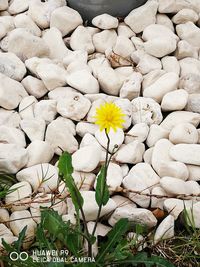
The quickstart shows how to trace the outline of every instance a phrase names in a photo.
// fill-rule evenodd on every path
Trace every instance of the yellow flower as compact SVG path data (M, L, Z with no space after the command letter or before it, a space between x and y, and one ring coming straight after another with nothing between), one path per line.
M99 108L96 109L96 115L94 118L96 119L95 124L99 125L101 132L104 128L108 134L109 132L111 128L112 128L115 132L117 128L122 128L122 125L124 121L123 118L125 116L122 112L121 108L119 108L116 104L112 103L104 103L106 104L102 104Z

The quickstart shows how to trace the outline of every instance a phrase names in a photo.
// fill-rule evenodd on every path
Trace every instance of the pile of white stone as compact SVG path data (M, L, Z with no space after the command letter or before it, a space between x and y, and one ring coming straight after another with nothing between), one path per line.
M198 128L200 118L200 0L153 0L134 10L120 23L117 18L104 14L94 18L92 22L93 26L84 26L82 19L78 12L66 6L65 0L49 0L45 2L38 0L0 0L0 172L16 174L18 182L10 189L17 189L6 196L4 205L0 208L0 237L11 243L15 240L24 226L28 225L26 236L30 238L34 237L36 226L40 219L40 206L52 207L67 220L75 223L75 213L70 197L63 201L59 200L69 195L63 183L59 183L58 170L52 159L66 151L72 154L72 161L74 169L73 177L80 188L84 201L84 210L90 227L97 216L98 207L95 201L95 193L96 177L105 158L105 151L107 140L104 132L100 132L94 121L95 109L107 101L111 101L120 107L126 115L124 130L110 131L110 153L117 143L118 148L109 167L107 181L110 191L109 203L103 207L101 214L111 227L121 218L126 218L135 223L145 224L150 228L155 227L158 222L151 210L157 208L167 211L168 215L158 226L154 238L156 243L162 238L168 238L174 236L174 222L182 213L185 206L190 216L194 216L195 226L200 229L200 132ZM104 235L111 228L105 225L99 224L97 234Z

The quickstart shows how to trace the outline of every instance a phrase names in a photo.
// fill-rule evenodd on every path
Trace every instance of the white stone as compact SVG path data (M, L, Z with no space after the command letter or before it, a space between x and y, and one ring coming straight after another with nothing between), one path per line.
M7 33L5 25L4 26L1 22L0 27L0 40L5 37Z
M40 38L30 33L30 31L26 29L21 28L17 28L10 32L9 36L8 37L8 52L11 52L15 54L23 61L32 57L38 56L39 57L48 57L49 53L49 51L48 47L44 41Z
M133 51L135 51L135 48L131 40L128 38L124 36L118 36L116 40L116 42L113 48L113 52L118 55L126 59L130 59L130 57Z
M129 100L133 100L134 98L139 97L141 88L141 84L143 79L142 75L138 72L134 72L133 74L126 78L120 90L120 97L123 98L128 98Z
M171 111L180 110L184 109L187 104L188 100L188 93L184 89L180 89L170 92L166 93L163 98L161 103L161 107L163 111Z
M185 110L194 112L199 113L200 113L199 103L200 99L200 94L190 94L188 100L187 106L186 106Z
M98 70L98 79L100 86L103 91L104 92L110 95L114 95L115 96L119 95L119 92L122 85L122 83L117 74L111 67L100 67Z
M133 109L132 110L132 116L133 124L141 123L145 123L149 125L154 124L160 124L163 118L162 115L160 105L152 99L151 98L139 97L132 100L132 102Z
M160 70L156 69L158 70L153 70L149 72L149 73L145 75L143 80L142 87L142 93L143 91L146 87L152 86L151 85L154 83L165 74L166 74L166 71L162 70Z
M72 49L73 50L84 50L88 52L88 54L90 54L94 52L95 48L92 41L92 37L90 33L88 31L84 26L78 26L72 34L70 40L70 46Z
M39 118L45 120L46 123L48 123L52 122L55 118L57 113L56 106L57 102L54 100L42 100L35 104L34 109L34 114L35 118Z
M197 59L190 57L186 57L188 58L184 58L181 60L179 60L179 62L181 69L181 76L183 76L188 75L188 76L192 74L192 75L195 74L199 76L200 66L200 61Z
M116 130L116 133L112 128L108 134L108 135L110 139L109 150L110 154L114 150L116 151L122 144L124 140L124 134L123 130L119 128L119 129ZM95 136L97 140L101 145L102 146L106 149L107 148L108 140L107 136L106 135L105 131L102 131L98 130L95 132Z
M172 146L173 148L173 145L169 140L165 139L161 139L157 141L154 147L152 157L152 165L154 169L161 178L161 176L162 164L166 162L168 163L168 162L172 161L171 157L169 155L169 151Z
M165 14L163 14L157 13L156 18L156 24L159 24L167 27L173 31L173 32L175 31L173 23L169 17Z
M141 162L142 162L143 156L145 149L145 148L144 144L137 141L134 141L125 145L122 145L116 153L115 156L115 160L121 163L125 163L134 164Z
M191 208L187 209L187 212L189 216L189 219L187 219L187 223L191 226L196 228L200 228L200 219L199 214L200 206L200 202L198 202L194 204Z
M157 70L161 70L162 68L161 61L157 58L150 55L146 53L142 50L136 50L136 51L132 53L131 57L132 61L136 63L137 64L136 69L138 71L142 74L144 75L150 72L150 71Z
M67 82L69 85L83 93L91 94L95 94L99 92L99 84L97 80L92 75L88 70L80 70L75 72L74 72L67 76Z
M164 209L174 217L175 219L176 220L180 214L184 209L184 207L189 208L191 208L194 204L194 202L190 200L182 200L174 198L169 198L164 201Z
M61 33L57 28L53 27L48 30L45 31L42 37L42 38L46 43L49 49L49 58L52 59L63 60L63 57L67 56L70 52L70 51L66 46L62 38L62 34Z
M173 23L177 24L181 24L185 23L189 21L196 23L197 22L199 18L197 13L193 10L191 9L185 8L181 10L172 18Z
M14 109L17 107L22 99L27 96L27 94L24 88L19 82L12 79L3 74L0 73L0 106L6 109L10 109L8 110Z
M178 144L176 145L170 149L170 155L173 159L187 164L200 165L200 145L198 144Z
M49 163L52 158L54 154L54 151L50 144L44 141L36 140L32 142L31 143L27 148L28 158L29 158L27 163L26 166L26 167L30 167L37 164L44 163Z
M135 177L140 178L142 182L146 184L146 188L150 188L158 184L159 184L160 178L155 172L151 166L150 164L146 163L139 163L130 169L129 176L132 178L130 179L135 179Z
M13 211L16 210L23 210L28 208L31 200L32 189L29 183L25 181L20 182L14 184L14 185L10 187L10 193L8 193L5 197L5 201L6 205L11 205ZM29 205L24 205L24 203L26 203Z
M155 1L148 1L147 3L142 6L137 8L130 12L128 16L124 20L127 25L136 33L139 33L143 31L148 25L153 24L156 22L156 15L158 7L158 3Z
M93 145L97 146L103 150L105 150L100 144L94 136L95 135L93 135L88 132L83 136L83 137L80 143L80 147L84 147L89 145Z
M93 191L82 191L81 194L83 198L84 202L83 207L84 214L85 212L86 221L91 221L96 220L97 215L99 207L98 206L95 199L95 192ZM100 216L101 217L107 214L108 214L114 210L115 210L116 206L115 202L111 199L109 199L108 203L104 206L102 208ZM83 217L81 216L80 216L81 218Z
M190 57L198 59L198 50L199 50L198 48L193 46L186 41L184 40L182 40L178 42L177 50L176 51L176 55L177 59L182 59L188 57Z
M130 205L128 205L128 209L126 206L119 208L117 208L111 216L109 220L109 224L113 227L116 223L118 221L122 218L128 218L129 221L134 223L135 224L141 224L147 226L148 228L152 228L153 227L157 224L157 220L151 211L141 208L135 208Z
M164 240L169 239L174 237L174 217L172 215L168 215L159 225L154 235L154 243L156 244L161 241Z
M123 22L120 22L118 28L117 27L117 32L118 36L124 36L130 38L134 36L135 36L135 34L130 28L130 27Z
M5 10L8 8L8 0L2 0L0 4L0 11Z
M24 12L25 11L29 8L29 0L12 0L9 5L8 12L12 15L13 15Z
M33 96L37 98L40 98L44 96L48 91L45 86L43 82L40 80L30 75L28 75L21 82L27 92L28 93Z
M176 28L177 33L180 38L180 39L185 40L190 44L199 48L200 48L200 31L199 27L198 27L192 22L185 22L187 23L177 25Z
M171 130L169 137L169 139L172 143L177 144L183 143L192 144L196 144L198 141L198 132L197 130L192 124L188 123L181 123L177 125Z
M64 201L60 201L60 199L58 198L53 197L53 195L51 194L46 194L45 196L42 194L37 194L31 204L30 209L33 220L37 223L40 223L41 221L41 212L40 207L43 208L50 208L56 211L60 215L66 214L67 210L67 205Z
M39 140L43 141L44 140L44 136L46 127L46 124L44 120L43 119L39 119L36 118L32 119L25 119L21 120L20 125L21 128L30 140L31 141Z
M95 125L95 124L82 121L80 121L76 126L76 133L80 136L82 137L88 133L91 133L89 134L95 135L95 132L99 129L98 125Z
M14 22L14 18L12 15L11 17L9 13L6 14L5 12L4 15L3 14L0 18L0 22L3 24L0 24L5 26L5 29L7 33L11 31L15 28Z
M30 58L25 61L25 65L26 67L31 73L34 77L41 78L38 75L37 71L36 70L39 64L42 63L47 63L51 64L52 62L53 61L48 58L41 58L37 57L33 57L31 58Z
M187 195L191 196L195 195L193 196L199 196L200 194L200 186L198 182L196 181L186 181L186 185Z
M12 79L19 81L21 81L25 75L26 73L26 69L24 64L23 63L15 54L11 53L0 53L0 72L5 75Z
M186 111L175 111L171 113L163 120L163 122L159 125L169 131L175 126L180 123L190 123L194 125L196 128L200 122L200 114Z
M0 171L13 174L16 173L26 165L28 161L28 155L26 150L14 144L0 144Z
M190 94L194 94L199 93L200 89L200 75L191 73L189 74L184 75L180 78L179 87L179 88L183 88L184 89Z
M189 172L189 176L188 180L199 181L200 181L200 167L195 165L188 165L187 163L187 167Z
M131 127L132 117L132 107L131 102L127 99L116 98L115 102L114 100L114 104L115 104L121 109L123 114L124 114L124 118L123 116L124 122L122 124L123 129L129 129L130 125ZM109 102L109 99L108 100Z
M67 98L68 94L72 92L74 92L74 93L78 91L70 87L58 87L48 93L48 98L51 99L58 101L58 100L62 99Z
M74 180L76 184L79 189L79 190L84 191L88 191L93 189L94 184L96 176L95 174L91 173L82 172L74 171L72 174Z
M73 51L63 58L63 62L65 67L67 67L70 63L78 61L79 62L87 64L88 56L88 55L87 51L83 50L75 50L77 51Z
M133 43L136 49L136 50L140 50L144 51L144 40L143 42L142 38L134 36L131 38L131 40Z
M101 150L96 146L85 146L87 147L83 147L76 151L72 156L72 165L76 171L90 172L94 170L98 165L100 161L101 154Z
M97 16L93 18L92 23L95 26L101 29L105 30L114 29L112 28L117 28L118 26L118 19L110 15L105 13L106 14L102 14Z
M152 147L148 149L144 152L143 158L145 163L149 163L151 166L152 160L152 156L154 147Z
M161 186L166 192L175 196L179 195L183 195L187 194L187 191L186 182L182 180L177 178L167 176L160 179L160 184Z
M163 207L165 199L169 196L169 194L163 190L163 188L159 186L156 186L152 188L151 193L152 197L151 198L151 208L158 208L162 210L164 209Z
M123 178L123 174L120 166L117 164L111 162L108 167L107 174L106 182L110 190L114 192L119 186L120 188ZM95 186L96 188L96 185Z
M116 204L118 209L118 207L121 207L131 204L132 208L136 208L138 206L129 199L123 196L119 195L115 195L111 197L112 201L113 199Z
M0 208L0 223L7 223L5 222L9 221L9 215L10 217L8 210L4 208Z
M33 96L28 96L24 98L23 98L21 102L20 101L19 109L19 113L21 118L24 119L33 119L34 117L34 108L36 103L38 103L37 99Z
M173 72L177 74L178 76L180 73L180 66L178 61L176 57L172 56L167 56L161 59L161 61L163 66L163 70L167 72Z
M36 70L38 75L41 79L48 90L50 91L58 87L62 87L62 86L66 85L67 73L64 69L55 64L44 63L40 63L37 67Z
M161 139L167 138L165 139L167 139L169 135L169 132L160 126L161 125L152 124L150 127L148 136L146 140L146 145L147 143L148 147L153 147L156 143L158 141Z
M66 1L60 0L53 0L46 2L42 2L39 0L31 0L29 3L29 7L28 14L35 22L38 26L42 29L48 28L50 25L50 20L52 12L56 9L62 6L64 6L66 5Z
M95 34L93 36L93 43L97 52L104 53L109 48L111 48L112 49L116 42L117 38L117 34L115 30L105 30Z
M72 62L67 66L67 70L68 74L70 74L74 72L82 70L87 70L85 71L91 72L91 70L87 64L85 63L83 63L78 61L74 61Z
M90 101L85 97L82 94L74 92L69 92L66 98L58 100L57 106L57 110L60 115L66 118L68 118L77 121L79 121L85 117L89 110L91 105Z
M135 124L126 134L125 139L125 144L127 144L134 141L137 141L141 142L141 143L145 141L148 135L149 131L149 126L145 123L137 123L139 124Z
M27 226L27 229L25 234L25 238L27 238L27 240L28 241L24 242L23 247L24 249L28 247L30 243L34 240L36 229L37 224L35 222L32 218L30 212L26 210L22 210L24 211L15 211L11 214L10 218L11 222L10 223L10 227L12 231L15 236L19 236L20 232L24 229L23 228ZM24 219L21 219L22 218Z
M110 67L111 65L108 59L103 56L101 57L95 58L91 60L89 60L88 65L90 68L94 77L97 78L98 78L98 71L100 67Z
M68 34L78 27L80 25L84 22L83 21L79 13L75 10L67 6L63 6L54 10L51 15L50 24L50 28L55 27L61 31L63 37L64 36Z
M148 41L144 44L145 51L149 54L158 58L161 58L169 54L170 54L176 50L176 41L174 38L170 38L166 37L167 38L162 38L158 37L160 38L155 38Z
M180 0L182 1L176 0L168 0L167 2L164 0L159 0L159 7L158 11L161 13L176 13L183 9L188 8L195 10L200 11L200 5L198 0Z
M41 31L40 29L30 17L30 16L24 14L20 14L14 17L14 19L15 27L18 28L24 28L30 30L31 33L39 37L41 36Z
M46 163L42 163L42 164L35 165L31 167L26 168L20 171L16 174L16 178L20 181L27 181L32 187L34 191L43 192L49 193L57 188L58 184L58 169L54 166L50 164Z
M20 123L21 119L18 112L17 112L13 110L6 110L2 108L0 108L0 125L7 126L11 127L18 128Z
M75 152L78 148L78 143L74 136L76 134L75 130L75 126L73 122L70 120L65 118L59 117L57 119L52 121L48 126L46 131L46 135L45 140L49 143L50 143L54 150L57 155L61 155L63 151L67 151L67 152L71 153Z
M165 161L161 162L160 167L159 173L161 177L168 176L184 180L185 182L188 179L189 175L188 169L186 165L184 163L176 161L164 162Z
M143 95L144 97L148 97L153 99L159 103L161 102L165 94L172 91L177 89L179 81L179 79L178 75L173 72L168 72L170 73L167 73L162 76L150 86L145 88L144 89Z
M2 125L1 127L0 125L0 143L9 144L15 144L19 146L20 147L24 147L26 146L26 142L24 133L19 129L12 127Z
M143 32L142 38L144 41L148 41L153 39L156 38L172 38L178 41L179 39L177 35L173 33L173 31L167 27L163 25L155 24L151 24L146 27Z

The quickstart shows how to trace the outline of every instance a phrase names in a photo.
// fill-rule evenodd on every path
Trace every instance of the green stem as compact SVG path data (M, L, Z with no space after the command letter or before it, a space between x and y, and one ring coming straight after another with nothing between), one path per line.
M102 193L102 197L104 195L106 183L107 173L107 171L109 163L109 152L110 142L110 138L105 128L105 133L107 137L108 140L107 145L106 152L105 167L105 171L104 184ZM92 233L93 237L96 231L97 225L99 221L100 216L103 204L102 205L102 201L101 200L101 204L100 204L97 216L94 227Z

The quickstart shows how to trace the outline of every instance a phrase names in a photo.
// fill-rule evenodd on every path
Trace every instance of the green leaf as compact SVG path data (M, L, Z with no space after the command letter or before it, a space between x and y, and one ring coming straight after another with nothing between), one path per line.
M112 251L117 243L120 242L123 236L127 231L129 227L129 224L128 219L124 218L124 219L119 220L114 226L107 236L108 238L107 242L103 244L99 251L99 253L97 256L97 262L100 262L105 260L104 258L108 252L109 253L112 252Z
M63 177L63 179L66 185L69 190L71 197L77 213L78 213L78 211L83 205L83 199L76 185L72 176L73 171L71 155L67 152L64 152L62 156L60 156L59 162L58 164L60 176L61 174Z
M16 248L17 252L20 252L21 246L22 248L23 241L24 241L27 228L27 227L26 225L20 233L17 241L14 242L14 247Z
M109 200L109 192L108 187L106 183L106 173L107 171L105 166L102 166L100 173L97 178L96 192L95 196L98 206L104 205L105 206Z
M76 233L73 229L69 223L67 224L63 221L61 216L55 211L51 209L45 209L47 210L43 210L41 216L42 214L41 223L42 227L46 230L48 230L49 234L53 235L54 236L64 244L70 251L73 255L78 257L80 249L78 240L79 238L79 233Z
M60 175L67 176L67 175L71 175L73 172L72 160L71 155L67 152L65 152L60 156L58 166Z

